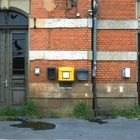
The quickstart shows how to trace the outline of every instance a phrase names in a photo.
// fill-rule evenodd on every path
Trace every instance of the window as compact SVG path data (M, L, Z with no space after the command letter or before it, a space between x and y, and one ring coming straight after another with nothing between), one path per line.
M0 25L28 25L28 21L27 17L17 12L11 11L0 11Z

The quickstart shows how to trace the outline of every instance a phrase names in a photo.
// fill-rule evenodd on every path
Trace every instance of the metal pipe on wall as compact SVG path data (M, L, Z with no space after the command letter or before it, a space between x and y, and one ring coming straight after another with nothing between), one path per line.
M92 0L92 83L93 99L93 107L95 117L97 114L97 104L96 89L96 59L97 49L96 42L97 26L97 16L96 18L97 10L97 4L96 0Z

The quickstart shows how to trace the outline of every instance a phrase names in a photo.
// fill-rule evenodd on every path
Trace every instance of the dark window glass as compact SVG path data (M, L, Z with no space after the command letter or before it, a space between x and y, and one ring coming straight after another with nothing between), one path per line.
M13 74L24 74L25 66L25 48L26 44L25 35L24 33L14 33L13 36L13 43L12 47L13 61Z
M0 25L28 25L28 21L27 17L17 12L13 11L0 11Z
M0 10L0 25L4 25L5 23L4 12L1 12Z
M26 43L25 38L25 34L19 33L21 34L17 33L14 33L13 36L13 57L23 57L25 53L25 47Z
M19 57L21 58L17 57L14 57L13 60L13 74L24 74L24 70L25 64L24 66L25 61L24 57Z
M8 16L9 14L9 20L8 24L11 25L27 25L28 23L28 21L26 17L16 12L10 11L12 12L9 12Z

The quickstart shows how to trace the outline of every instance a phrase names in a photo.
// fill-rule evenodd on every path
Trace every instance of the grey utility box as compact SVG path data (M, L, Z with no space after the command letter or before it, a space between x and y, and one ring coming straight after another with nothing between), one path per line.
M78 70L77 70L76 74L77 80L81 81L85 81L88 80L89 74L88 69L80 69Z

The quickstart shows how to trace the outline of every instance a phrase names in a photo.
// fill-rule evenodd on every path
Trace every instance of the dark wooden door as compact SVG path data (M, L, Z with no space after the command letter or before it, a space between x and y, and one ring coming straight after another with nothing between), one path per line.
M27 49L28 44L27 37L27 28L28 22L27 17L17 12L13 11L8 11L4 10L6 11L0 11L0 105L2 105L21 106L25 101L27 94L27 68L28 64Z
M3 29L5 30L0 30L0 82L0 104L3 105L14 105L14 106L23 104L25 100L26 96L27 82L26 77L27 71L26 73L27 61L27 51L26 53L27 47L27 31L21 30L23 31L17 30Z

